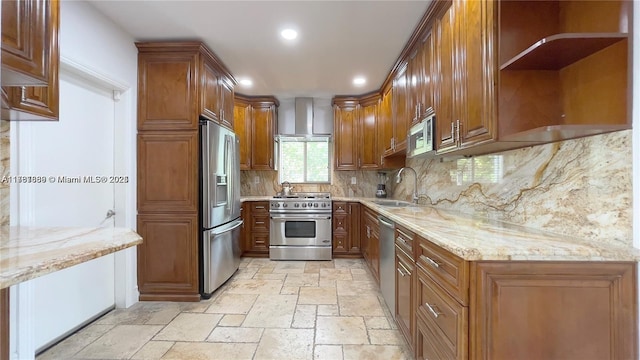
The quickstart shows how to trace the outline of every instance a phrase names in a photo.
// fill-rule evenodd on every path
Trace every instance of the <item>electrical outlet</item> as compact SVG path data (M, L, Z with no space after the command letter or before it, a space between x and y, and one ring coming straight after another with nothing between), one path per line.
M352 185L356 185L357 183L357 178L355 177L351 177L351 183Z
M259 176L255 176L254 179L254 184L259 184L260 182L260 178Z

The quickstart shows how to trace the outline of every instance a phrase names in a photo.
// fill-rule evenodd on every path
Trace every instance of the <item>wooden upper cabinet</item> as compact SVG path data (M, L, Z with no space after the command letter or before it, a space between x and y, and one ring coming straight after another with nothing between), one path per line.
M234 123L234 89L233 84L228 78L222 77L219 80L220 83L219 88L219 95L220 109L221 114L220 119L220 124L230 129L233 129Z
M252 125L251 132L252 136L251 147L251 168L255 170L274 170L274 142L276 114L275 105L271 104L259 104L253 107L252 112Z
M201 55L201 89L200 94L201 98L200 103L201 104L200 115L205 117L213 121L219 122L220 116L219 88L218 77L218 73L210 63Z
M30 85L45 86L49 84L50 71L57 72L58 50L59 4L57 0L50 1L44 0L30 0L16 1L8 0L2 2L2 86L15 86Z
M249 103L236 100L234 108L234 131L238 137L240 142L240 170L251 170L251 140L252 136L251 133L252 128L251 121L252 117L251 112L252 109Z
M334 127L335 149L335 170L357 170L359 165L358 137L359 120L358 119L359 107L356 101L352 101L334 104Z
M378 169L380 166L380 148L378 138L378 113L380 98L377 94L362 102L360 121L358 132L359 136L358 142L359 154L359 168L363 170L368 169Z
M385 155L392 154L394 151L393 145L394 133L393 108L392 110L393 94L393 88L389 87L387 91L383 94L380 106L379 117L379 124L380 146L382 150L382 154Z
M421 60L420 62L421 66L419 70L419 77L420 81L417 89L418 93L417 98L420 105L419 120L434 112L435 104L435 88L433 82L434 50L434 43L433 28L431 25L428 29L427 33L419 45L418 56Z
M412 114L409 108L411 103L409 100L409 82L406 65L400 67L396 76L393 82L393 107L394 131L393 148L395 153L406 149L406 140L408 128L412 118Z
M191 52L177 52L151 53L139 52L139 100L138 130L196 130L198 126L198 112L196 108L195 97L198 84L196 77L196 54Z
M138 133L138 202L137 207L139 212L191 212L196 213L198 209L198 143L198 131L173 132L165 131Z
M59 57L58 35L59 23L59 1L26 0L24 1L2 1L2 82L4 94L3 109L9 111L2 116L7 120L57 120L59 115L59 84L58 79Z
M437 62L436 65L436 71L434 72L437 92L435 106L436 119L435 130L435 141L438 152L449 150L457 146L456 133L456 128L454 86L455 57L456 57L454 40L455 10L455 6L452 5L440 16L435 20L435 45Z
M496 73L495 50L496 36L494 23L496 16L495 2L486 0L478 1L463 1L457 0L455 4L456 8L456 30L459 41L457 58L459 74L464 74L460 79L458 106L459 112L457 117L460 121L458 130L460 147L471 146L482 142L494 140L497 136L495 129L496 123L496 112L495 83Z

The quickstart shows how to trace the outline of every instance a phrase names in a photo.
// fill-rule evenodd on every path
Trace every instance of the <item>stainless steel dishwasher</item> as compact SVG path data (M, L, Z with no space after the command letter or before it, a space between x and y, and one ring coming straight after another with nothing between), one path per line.
M383 296L392 316L395 318L395 248L394 244L395 232L395 224L388 219L382 216L378 216L380 228L380 288Z

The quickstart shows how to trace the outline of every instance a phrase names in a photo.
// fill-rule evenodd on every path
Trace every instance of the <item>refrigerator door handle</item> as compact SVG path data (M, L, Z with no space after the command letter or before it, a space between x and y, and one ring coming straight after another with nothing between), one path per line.
M225 225L221 226L218 227L210 231L213 236L217 236L233 230L239 227L243 224L243 220L236 220Z
M214 196L214 204L215 202L215 192L211 193L210 165L210 153L209 155L210 137L209 130L210 122L205 120L201 127L202 153L201 152L202 162L202 179L199 180L202 182L202 197L203 201L202 206L202 211L203 227L207 228L211 226L210 221L210 207L209 200L210 196Z
M231 146L231 136L225 133L225 171L227 175L228 179L227 186L227 202L226 206L227 210L227 214L230 214L232 209L233 200L232 196L233 192L233 188L235 180L231 166L234 162L233 156L233 152Z

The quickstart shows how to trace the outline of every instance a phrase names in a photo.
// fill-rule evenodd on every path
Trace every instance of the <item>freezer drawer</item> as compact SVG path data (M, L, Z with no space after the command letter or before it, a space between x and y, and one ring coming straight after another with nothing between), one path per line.
M203 235L203 277L204 283L202 296L206 298L232 276L238 268L240 263L240 227L244 221L240 220L235 220L227 224L205 231Z

